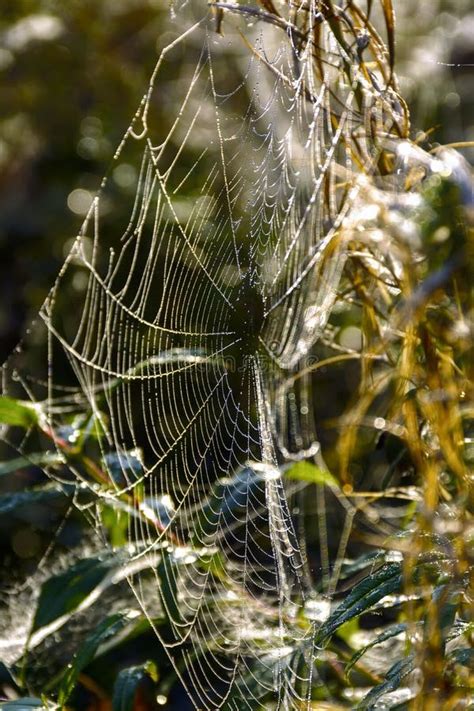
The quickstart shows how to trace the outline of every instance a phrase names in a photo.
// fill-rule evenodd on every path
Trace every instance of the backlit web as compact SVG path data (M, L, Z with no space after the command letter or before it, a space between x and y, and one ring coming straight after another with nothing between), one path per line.
M93 498L86 507L99 537L104 535L97 503L116 507L126 516L129 558L128 579L136 599L166 651L197 709L255 708L255 699L271 690L277 709L305 708L315 681L313 626L297 625L298 610L307 603L315 580L301 543L303 534L293 512L303 485L285 482L284 467L291 461L319 456L312 418L310 383L303 377L287 388L286 379L303 367L330 314L344 263L343 227L357 199L361 174L378 175L384 140L402 134L403 111L393 87L389 52L361 9L352 3L279 4L277 12L271 1L257 5L187 3L177 8L162 34L167 39L145 96L115 156L112 168L136 168L134 189L123 194L109 177L104 183L29 336L4 368L3 393L37 402L43 433L10 440L22 453L42 449L60 454L65 464L46 469L54 481L77 484ZM87 459L73 458L74 422L87 416L91 433ZM73 284L80 285L69 309L58 308ZM34 374L23 364L28 351L38 353ZM331 570L327 585L333 589L337 570ZM159 622L165 614L168 622L165 635ZM341 555L348 530L342 526Z

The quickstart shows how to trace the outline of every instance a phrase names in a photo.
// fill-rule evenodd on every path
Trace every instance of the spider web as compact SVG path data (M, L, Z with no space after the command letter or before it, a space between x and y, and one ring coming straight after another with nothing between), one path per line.
M166 32L174 36L161 53L147 91L115 155L111 172L120 166L137 166L136 184L129 198L107 177L29 336L4 367L3 393L36 402L43 432L9 440L24 454L41 448L61 455L65 465L46 469L58 483L76 482L99 503L129 510L130 587L197 709L253 708L259 697L271 691L278 709L304 708L315 682L313 634L317 626L298 627L298 611L310 602L314 583L292 506L301 486L283 480L287 462L320 456L312 417L310 381L303 377L287 387L288 376L303 368L330 315L344 264L343 230L357 201L361 174L377 175L384 138L398 133L396 98L380 38L358 14L346 23L348 9L334 5L329 20L317 2L284 9L276 20L271 7L188 4L178 9ZM87 412L96 450L85 461L69 456L75 439L73 423ZM354 513L346 503L346 521L326 593L334 587ZM60 307L78 276L84 285L65 312ZM104 532L96 506L89 509L98 536ZM361 57L365 50L376 67L368 72ZM35 373L28 371L27 353L35 353ZM164 613L169 624L165 635L159 621Z

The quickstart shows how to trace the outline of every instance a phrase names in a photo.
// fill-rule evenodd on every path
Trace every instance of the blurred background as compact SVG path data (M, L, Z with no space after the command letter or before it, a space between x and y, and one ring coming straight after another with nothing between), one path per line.
M168 0L68 0L17 0L3 4L0 21L0 356L2 363L19 339L26 322L34 316L50 288L122 136L136 108L163 41L163 35L170 10ZM414 5L406 0L395 1L398 20L397 67L404 95L412 112L413 137L425 132L433 143L474 140L474 0L438 0ZM126 189L136 176L124 173L113 176L119 188ZM472 149L463 149L471 163L474 156Z

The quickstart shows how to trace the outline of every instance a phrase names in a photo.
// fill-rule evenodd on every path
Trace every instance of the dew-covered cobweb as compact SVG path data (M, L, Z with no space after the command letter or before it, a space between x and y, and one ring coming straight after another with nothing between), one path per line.
M278 4L278 13L270 1L257 5L188 3L173 10L163 29L162 50L144 97L37 320L3 369L3 394L36 403L42 431L18 435L13 427L3 435L22 454L43 449L64 460L44 469L58 484L75 484L90 495L84 507L98 539L107 538L99 513L103 503L127 513L128 581L138 607L148 619L196 709L254 708L259 691L272 691L276 709L306 708L315 676L313 635L326 609L326 595L334 590L353 515L352 505L337 493L343 514L338 555L315 572L308 564L303 531L295 512L309 494L303 483L285 481L285 467L295 460L315 460L323 467L312 416L310 378L291 378L303 368L331 312L345 260L344 228L357 202L362 176L377 176L384 139L399 135L404 113L394 89L390 54L363 12L353 3ZM85 459L73 457L78 418L87 418L93 450ZM135 175L134 184L121 191L112 176ZM308 627L297 622L302 607L313 621ZM319 527L323 526L324 495L319 491ZM169 622L166 637L157 621L165 614Z

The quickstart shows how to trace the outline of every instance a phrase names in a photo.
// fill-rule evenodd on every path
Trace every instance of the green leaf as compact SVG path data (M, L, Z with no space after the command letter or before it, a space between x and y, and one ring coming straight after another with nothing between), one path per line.
M438 586L434 590L432 596L433 603L437 605L438 627L444 642L449 635L450 636L456 617L461 597L461 590L456 586L452 586L448 584Z
M385 596L400 590L402 579L401 563L393 563L384 566L374 573L369 575L357 584L321 627L316 636L316 644L322 644L328 641L334 632L343 624L367 611Z
M348 675L353 667L369 649L377 645L406 631L407 627L406 623L399 623L391 626L377 636L369 643L357 651L350 660L346 668L346 675Z
M101 522L105 529L107 530L111 545L116 549L126 545L128 538L128 534L131 517L134 515L134 512L130 513L124 506L117 505L115 501L110 505L103 505L100 512L101 516Z
M31 709L42 709L46 708L41 700L37 698L29 697L22 698L10 701L0 702L0 711L28 711Z
M171 553L164 549L160 563L157 570L160 581L159 591L165 614L172 627L176 624L180 625L183 621L182 615L178 601L178 578L179 574L178 567L179 563L175 559Z
M23 427L27 429L38 424L39 417L37 409L33 405L29 403L13 399L6 396L0 396L0 424Z
M209 497L193 520L190 542L196 546L208 545L212 540L219 524L224 530L228 524L235 527L237 521L241 519L247 508L249 499L253 496L259 497L261 490L261 485L264 478L263 474L249 465L237 471L231 478L218 480L214 485Z
M459 648L452 651L449 657L454 659L455 662L459 664L468 668L472 668L474 664L474 649L468 648Z
M71 694L74 689L80 674L85 667L93 660L101 646L119 634L129 622L130 618L122 613L113 615L102 622L97 629L88 636L74 657L71 663L68 667L60 682L58 692L58 699L59 703L62 707Z
M461 620L457 620L451 627L447 635L447 641L450 641L464 634L467 637L474 629L474 622L468 622Z
M387 556L387 552L380 549L362 555L353 560L343 561L341 568L341 580L344 580L370 567L374 567L374 565L380 565L387 562L386 558Z
M399 661L391 667L386 676L385 681L373 688L357 707L357 711L368 711L374 708L374 703L383 696L399 688L404 678L414 670L414 661L412 655Z
M109 453L104 455L102 461L103 469L108 472L112 479L120 485L128 484L127 477L131 481L138 480L143 474L143 466L139 458L137 450L127 451L120 450L115 452Z
M319 467L307 461L300 461L288 468L285 472L285 476L290 479L305 481L310 483L335 487L339 488L338 482L330 472Z
M298 661L304 661L305 657L298 648L289 647L285 653L276 655L272 654L264 655L247 669L242 676L232 687L222 711L244 711L244 709L258 709L258 711L275 707L271 705L275 680L280 674L282 678L297 678ZM246 699L252 699L252 706L247 704ZM271 702L269 705L263 705L265 701ZM304 703L300 708L307 708ZM302 676L306 674L306 669Z
M33 632L51 623L61 617L72 613L104 580L109 573L120 566L122 561L121 557L108 553L101 556L82 560L64 572L47 580L42 587L33 623Z
M57 500L63 498L67 500L69 489L67 486L63 487L53 486L46 486L29 490L5 494L0 496L0 514L4 515L13 513L17 513L20 518L22 509L27 512L28 507L35 505L48 505ZM75 487L69 487L73 490Z
M114 686L112 704L113 711L133 711L135 698L138 688L146 677L151 678L156 682L158 679L158 673L155 664L149 660L145 664L124 669L119 673L115 682Z
M195 564L205 571L208 572L225 583L229 582L228 574L224 558L220 551L210 551L208 552L200 554Z
M0 462L0 476L8 474L32 466L44 467L49 466L59 465L64 463L64 458L59 454L55 452L42 452L38 453L33 453L26 456L15 458L4 462Z

